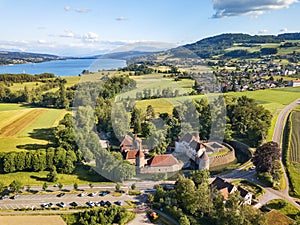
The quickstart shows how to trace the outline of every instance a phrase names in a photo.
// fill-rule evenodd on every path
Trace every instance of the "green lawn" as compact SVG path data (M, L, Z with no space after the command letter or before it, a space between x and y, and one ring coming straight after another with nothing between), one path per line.
M0 114L1 112L1 111L5 111L18 110L23 109L30 108L29 106L25 106L21 104L7 103L0 103Z
M29 185L33 186L37 186L41 185L48 180L46 180L47 174L50 172L46 171L42 171L40 172L20 172L5 174L0 174L0 179L5 185L9 185L12 181L17 179L19 181L25 186ZM51 185L59 183L65 184L64 185L77 183L78 184L86 184L99 182L104 181L97 175L91 175L88 171L89 169L82 166L78 166L75 170L73 174L58 174L58 181L53 183L49 182L46 182L50 185Z
M280 199L276 199L268 202L267 207L277 210L282 213L293 219L296 217L296 216L300 211L295 207L288 202L284 200Z

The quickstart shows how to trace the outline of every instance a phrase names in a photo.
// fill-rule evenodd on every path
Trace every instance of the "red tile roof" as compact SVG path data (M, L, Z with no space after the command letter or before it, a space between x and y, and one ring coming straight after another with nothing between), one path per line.
M142 158L144 157L144 153L142 151L136 150L129 150L126 152L125 159L129 160L127 159L136 159L136 157Z
M126 152L125 159L135 159L137 154L139 150L130 150Z
M175 157L173 155L169 154L166 154L162 155L158 155L153 157L149 160L148 161L148 165L151 166L155 167L164 166L171 166L179 163Z

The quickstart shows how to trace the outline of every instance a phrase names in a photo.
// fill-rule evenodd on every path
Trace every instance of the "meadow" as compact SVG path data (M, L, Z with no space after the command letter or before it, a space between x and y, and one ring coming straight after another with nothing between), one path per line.
M45 148L47 145L52 143L53 139L51 128L55 127L67 112L66 110L55 109L37 108L32 108L18 104L0 104L0 151L4 152L26 150L30 150L42 148Z

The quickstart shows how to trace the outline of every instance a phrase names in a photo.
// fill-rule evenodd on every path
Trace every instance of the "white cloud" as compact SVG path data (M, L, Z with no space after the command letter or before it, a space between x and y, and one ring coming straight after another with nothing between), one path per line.
M267 11L280 9L287 8L291 5L297 2L299 2L299 0L258 0L260 1L254 0L212 0L215 13L212 18L219 18L237 16L244 15L257 16L263 14Z
M82 40L90 42L93 42L98 41L99 35L95 33L91 32L89 32L83 35L82 36Z
M64 9L66 11L72 11L74 9L70 6L65 6Z
M127 20L127 18L123 16L119 16L121 17L117 17L116 20L119 21L123 21Z
M59 37L70 38L76 37L75 36L75 35L72 31L68 30L67 31L66 29L64 34L60 34Z
M265 29L263 29L257 32L260 34L265 34L269 32L269 30Z
M89 8L79 8L74 10L76 11L74 12L82 13L86 13L92 10L88 9Z

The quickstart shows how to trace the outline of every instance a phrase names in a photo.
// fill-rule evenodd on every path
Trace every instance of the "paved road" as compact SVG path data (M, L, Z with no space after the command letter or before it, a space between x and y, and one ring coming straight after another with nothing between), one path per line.
M282 139L284 127L286 123L288 114L290 113L293 108L295 108L299 103L300 105L300 99L297 99L297 100L286 106L280 113L276 122L272 140L275 142L277 142L281 148L282 150L283 148L283 146ZM281 157L281 165L283 169L283 173L286 184L286 185L285 189L281 191L282 193L284 198L290 199L293 204L297 203L289 196L289 181L286 173L285 168L282 162L282 155Z
M280 191L267 187L256 178L256 172L253 170L244 171L239 169L238 170L234 170L230 173L223 175L222 177L229 180L240 179L245 179L260 185L264 187L266 192L263 196L260 196L259 201L260 199L260 204L263 205L267 203L268 201L279 198L287 200L289 202L300 210L300 205L297 204L294 198L290 197L288 192L289 190L289 184L287 176L283 165L282 166L285 180L287 185L286 185L285 189ZM284 125L285 125L288 113L298 104L300 104L300 99L298 99L287 106L282 110L277 119L274 131L273 137L273 141L279 143L282 148L282 137ZM282 158L281 160L281 165L282 163Z

